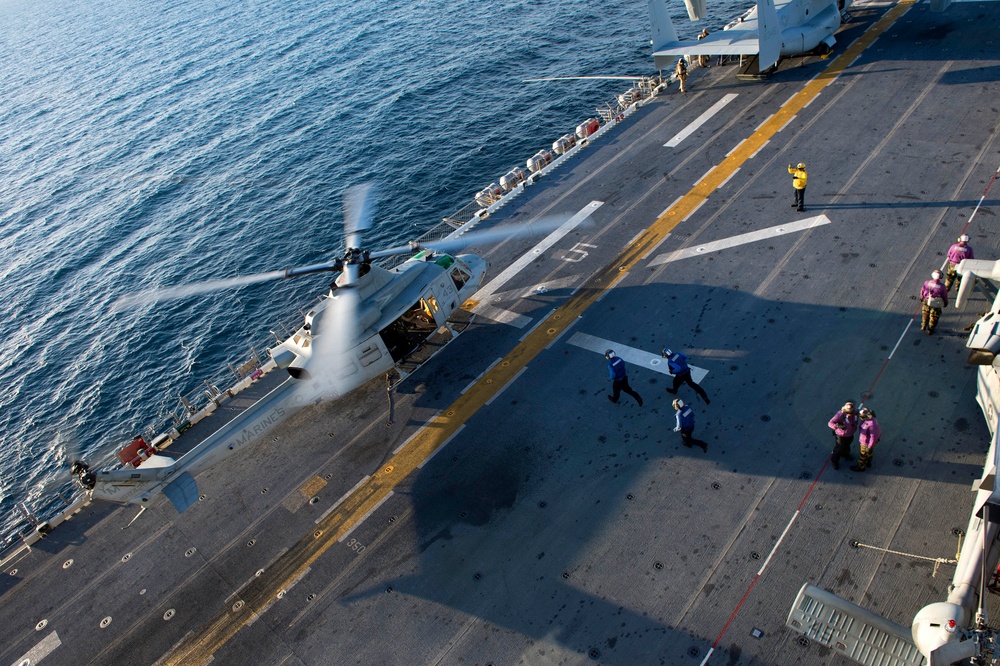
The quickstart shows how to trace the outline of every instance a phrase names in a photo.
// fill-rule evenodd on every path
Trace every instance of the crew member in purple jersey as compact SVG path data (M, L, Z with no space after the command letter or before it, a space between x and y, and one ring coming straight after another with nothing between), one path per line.
M858 418L854 403L848 400L827 424L832 431L835 438L835 446L831 454L831 462L834 469L840 470L839 462L841 458L852 461L851 446L858 423Z
M864 406L859 413L861 421L859 431L859 454L857 464L849 468L853 471L858 472L864 471L871 466L873 454L873 448L877 444L881 437L881 432L879 424L873 411Z
M957 267L964 259L974 259L974 255L972 247L968 244L969 236L964 234L958 238L956 243L951 246L948 252L948 264L946 270L945 284L946 290L950 291L953 284L960 288L961 277L957 272Z
M941 279L942 275L941 270L934 270L930 279L923 284L921 291L921 330L925 330L929 336L933 334L942 310L948 303L948 291Z

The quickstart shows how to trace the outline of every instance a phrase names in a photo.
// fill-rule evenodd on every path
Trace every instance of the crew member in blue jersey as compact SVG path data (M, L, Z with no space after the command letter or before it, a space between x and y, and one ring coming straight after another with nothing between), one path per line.
M696 439L692 436L695 424L693 410L680 399L675 399L672 404L676 412L676 425L673 431L681 433L682 444L686 447L690 448L695 445L699 446L707 453L708 446L706 442Z
M705 391L700 385L693 381L690 368L687 362L687 357L683 354L672 350L668 348L664 348L661 352L661 356L667 359L669 372L673 375L673 387L665 389L669 394L676 394L680 386L685 383L691 386L704 401L707 405L711 403Z
M643 401L640 395L632 389L629 385L625 363L621 358L617 356L613 350L609 349L605 352L605 357L608 361L609 379L612 383L612 395L607 396L610 401L617 404L619 400L621 391L623 391L633 397L641 408Z

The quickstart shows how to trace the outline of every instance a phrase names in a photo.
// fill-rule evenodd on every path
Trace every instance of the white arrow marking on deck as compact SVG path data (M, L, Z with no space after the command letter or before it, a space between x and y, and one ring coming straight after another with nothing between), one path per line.
M607 349L613 349L618 356L628 363L649 369L659 373L673 376L669 371L667 361L658 354L654 354L618 343L579 332L567 339L567 343L603 355ZM699 384L707 376L708 371L690 364L692 379Z
M731 93L726 95L712 106L685 128L666 143L663 147L675 147L691 135L729 103L739 95Z
M501 287L519 272L585 220L604 203L600 201L592 201L571 218L507 268L472 296L472 300L480 303L471 310L500 323L510 324L522 329L531 321L530 317L492 306L489 302Z
M57 632L53 631L49 634L18 660L13 664L37 664L62 644Z
M831 220L824 215L816 217L743 234L693 247L681 249L673 252L659 255L650 262L649 266L655 266L701 255L745 244L759 241L824 225L830 224Z

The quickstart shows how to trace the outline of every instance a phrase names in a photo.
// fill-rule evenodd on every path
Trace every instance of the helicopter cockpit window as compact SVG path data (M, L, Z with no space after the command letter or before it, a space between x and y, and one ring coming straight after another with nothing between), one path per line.
M457 290L461 290L464 285L471 279L471 275L456 264L452 268L450 274Z

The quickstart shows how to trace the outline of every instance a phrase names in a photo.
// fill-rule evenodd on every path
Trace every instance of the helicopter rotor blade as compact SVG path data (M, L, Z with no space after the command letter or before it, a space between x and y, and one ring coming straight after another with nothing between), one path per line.
M243 276L193 283L171 287L152 289L122 296L117 299L112 306L112 311L119 311L129 308L146 304L151 304L162 301L178 299L201 294L279 279L293 276L284 270L280 270Z
M313 321L311 355L306 367L308 376L313 382L306 390L310 391L309 400L328 400L345 394L354 388L349 379L352 374L353 363L349 360L348 353L355 345L360 332L358 324L360 296L356 288L343 286L336 290L336 294Z
M570 218L566 216L548 216L523 225L502 227L479 231L472 231L454 236L450 236L440 240L426 242L414 241L404 246L398 246L370 253L372 259L381 258L398 254L414 253L424 249L442 252L448 252L471 245L493 243L502 240L533 236L553 231L567 222Z
M347 249L362 247L361 232L366 231L372 227L372 219L374 215L376 192L372 184L367 183L350 187L343 193L343 203L344 225L346 236Z

